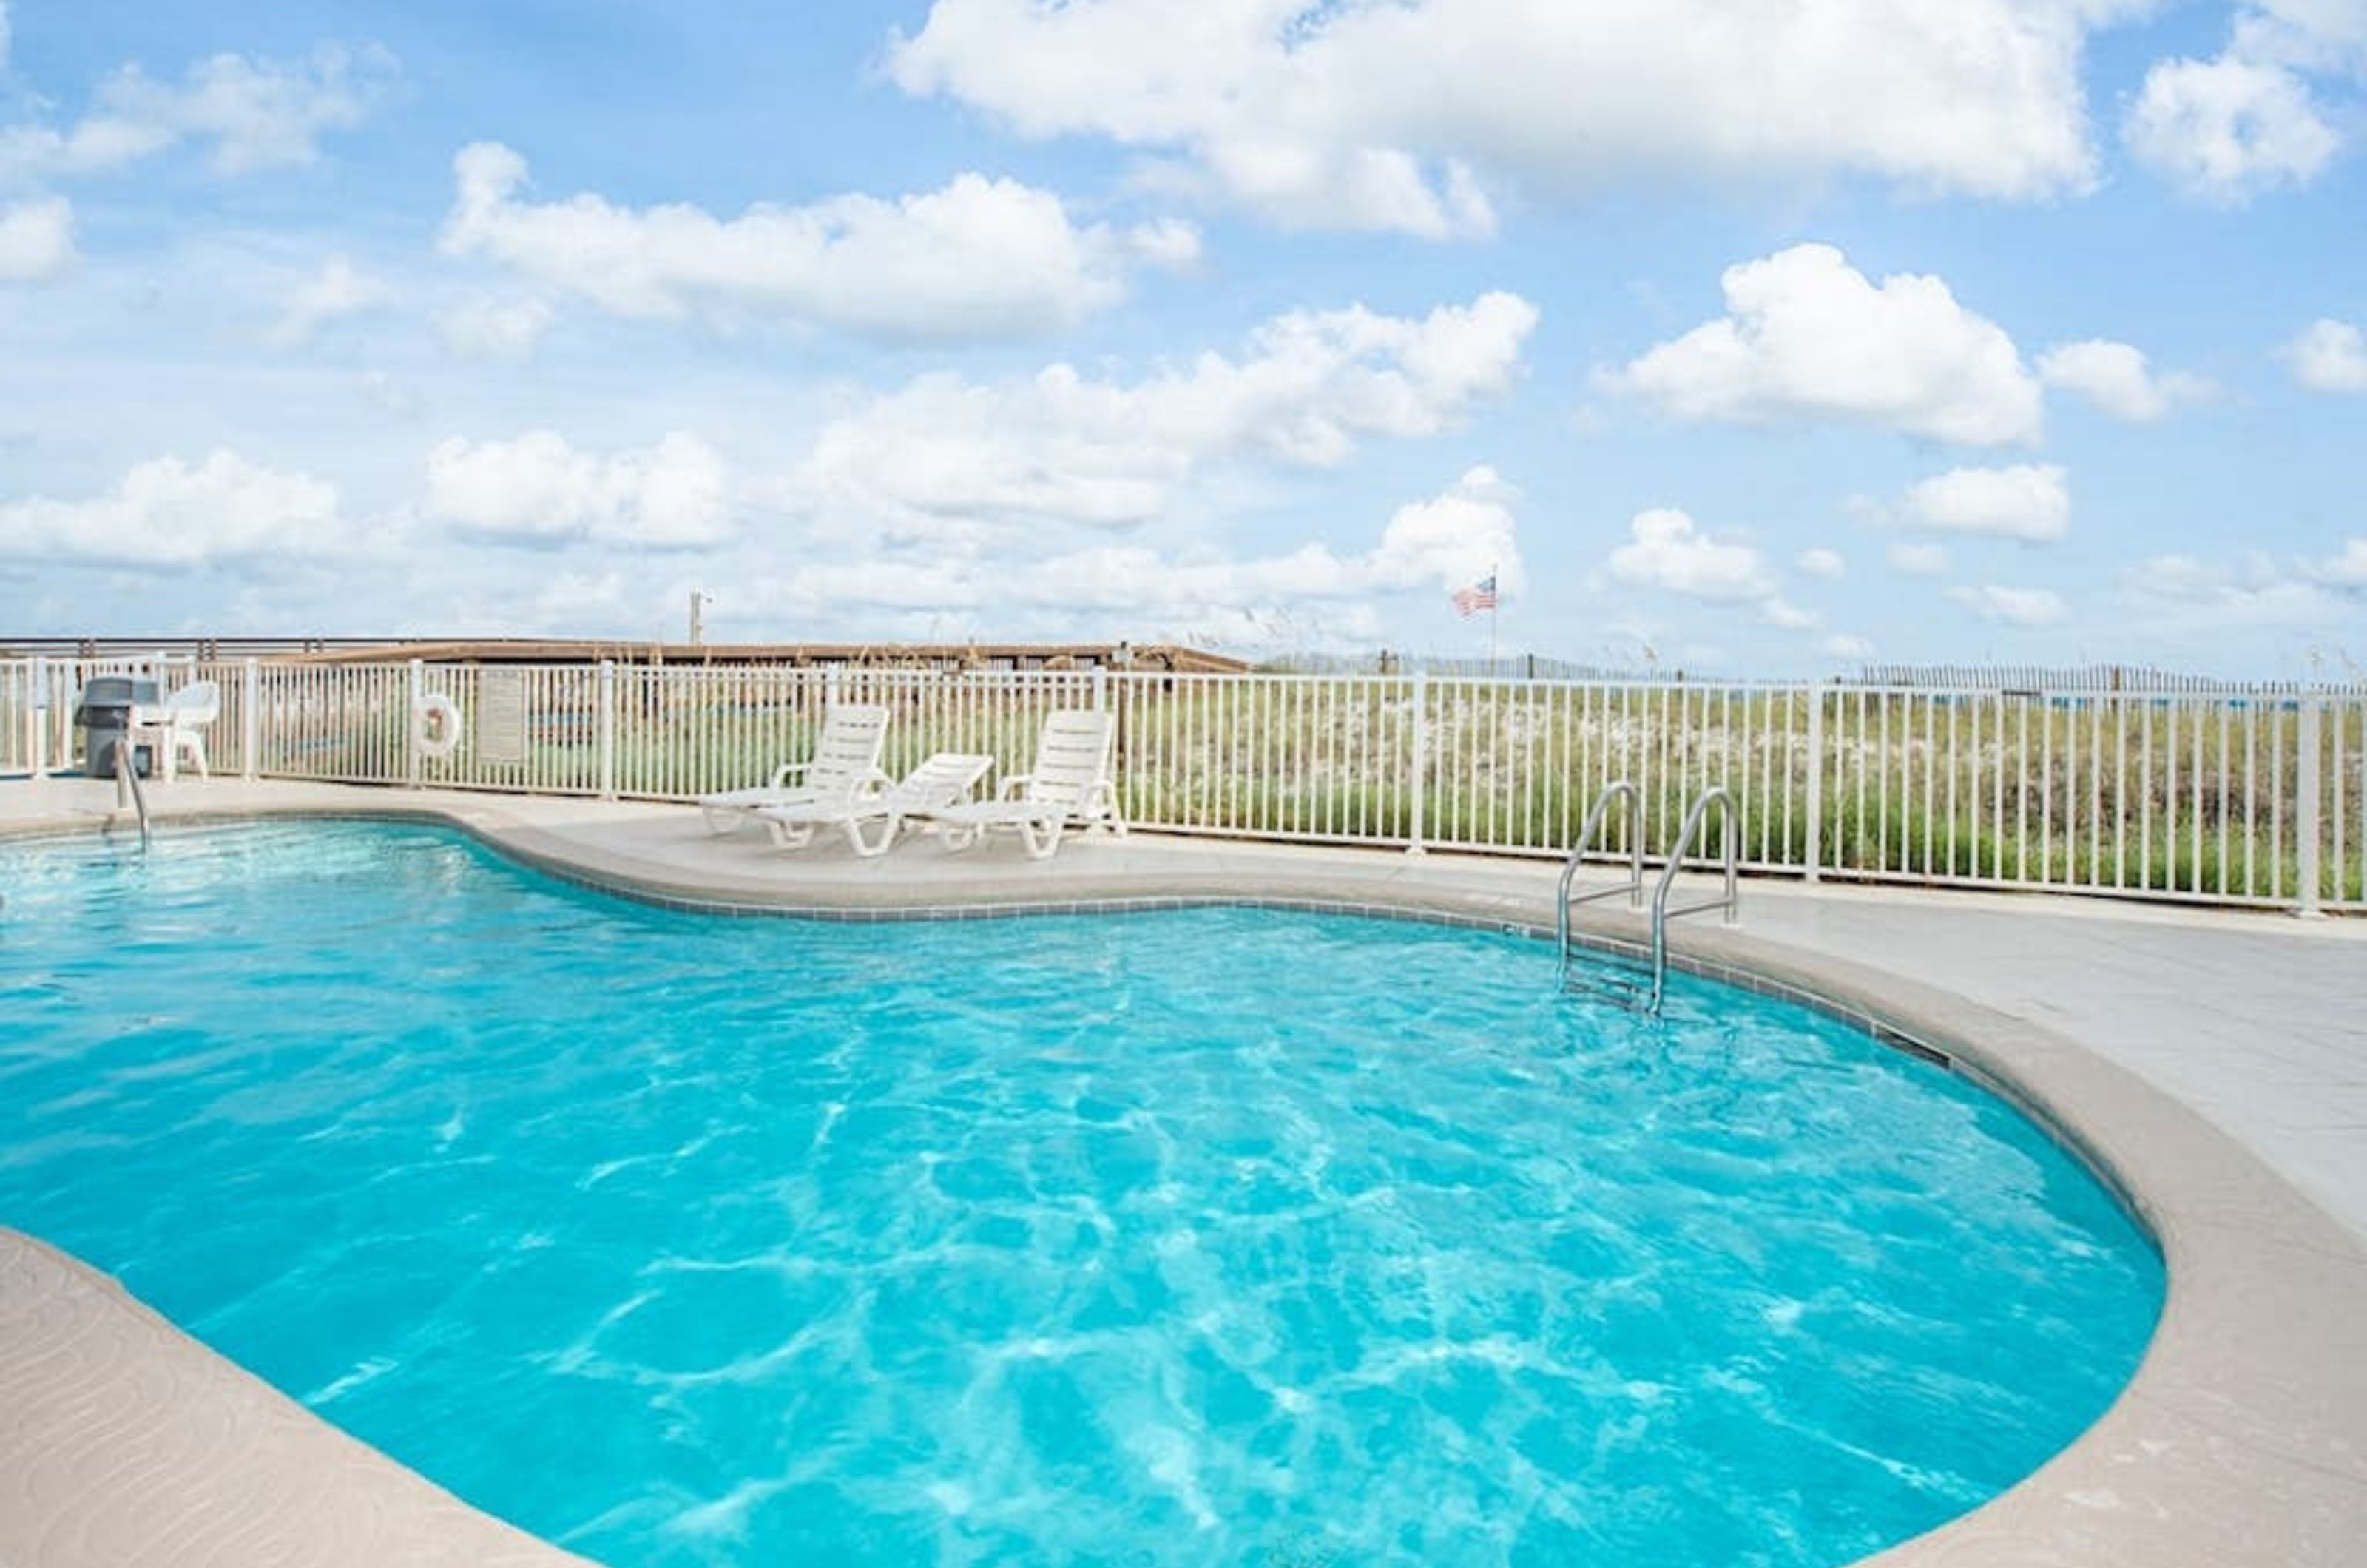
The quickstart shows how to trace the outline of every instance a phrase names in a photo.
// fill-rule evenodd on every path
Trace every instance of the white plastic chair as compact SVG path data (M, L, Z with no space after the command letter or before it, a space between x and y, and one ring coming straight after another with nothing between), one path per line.
M193 762L200 777L210 778L204 737L206 728L219 716L221 705L219 687L213 681L200 680L187 683L167 694L154 708L145 710L138 739L154 749L164 779L169 783L176 775L178 762L185 755Z
M796 850L809 844L821 828L843 828L856 855L868 858L887 852L909 818L924 818L959 804L993 764L991 755L940 752L927 759L901 780L883 789L860 787L849 797L835 801L817 799L804 804L759 807L753 814L768 827L778 847ZM874 836L866 838L866 826L876 829Z
M1048 717L1032 770L1005 778L999 799L957 805L913 816L924 816L940 829L950 849L966 849L991 831L1008 829L1020 835L1031 858L1045 859L1056 852L1064 832L1072 826L1106 828L1122 837L1127 829L1119 811L1110 769L1116 737L1115 716L1104 711L1058 710Z
M842 703L828 711L810 761L781 765L768 784L703 795L697 801L710 833L728 833L756 819L755 813L765 808L787 808L849 800L865 785L884 789L889 782L878 767L890 715L886 705Z

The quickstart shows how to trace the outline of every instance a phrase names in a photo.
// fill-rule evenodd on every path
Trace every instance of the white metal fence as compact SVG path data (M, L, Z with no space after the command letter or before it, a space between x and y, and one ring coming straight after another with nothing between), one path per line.
M1129 821L1184 833L1540 855L1562 854L1596 793L1615 778L1638 784L1645 852L1662 856L1689 800L1716 784L1738 802L1745 864L1760 872L1937 885L2035 888L2228 904L2367 911L2367 692L2293 689L2230 694L1467 679L1410 675L1208 675L1111 671L949 672L768 667L306 665L243 660L171 666L164 680L213 679L223 698L208 746L217 773L679 800L754 781L805 753L829 704L862 699L892 707L888 766L899 773L935 750L991 752L1006 773L1027 766L1043 716L1058 706L1104 706L1119 715L1117 784ZM0 663L0 772L38 773L74 767L73 698L94 668L65 660ZM420 697L448 695L466 717L450 755L426 756L413 735Z

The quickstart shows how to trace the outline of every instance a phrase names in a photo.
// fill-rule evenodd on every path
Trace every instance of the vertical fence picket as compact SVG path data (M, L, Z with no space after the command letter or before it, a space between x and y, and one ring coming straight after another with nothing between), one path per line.
M2315 916L2322 911L2322 708L2315 699L2304 698L2298 705L2294 830L2296 849L2295 909L2302 916Z

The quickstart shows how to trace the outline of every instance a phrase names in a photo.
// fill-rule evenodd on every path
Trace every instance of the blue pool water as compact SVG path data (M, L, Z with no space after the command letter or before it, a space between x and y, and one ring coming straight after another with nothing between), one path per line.
M1808 1010L1681 980L1663 1025L1557 995L1547 943L1417 924L1240 909L873 926L706 917L625 903L520 872L450 833L358 825L277 825L162 835L146 860L98 840L0 846L0 1215L93 1261L200 1338L477 1505L618 1568L704 1564L1831 1564L1972 1507L2037 1465L2099 1415L2135 1368L2164 1290L2157 1255L2081 1167L1994 1099Z

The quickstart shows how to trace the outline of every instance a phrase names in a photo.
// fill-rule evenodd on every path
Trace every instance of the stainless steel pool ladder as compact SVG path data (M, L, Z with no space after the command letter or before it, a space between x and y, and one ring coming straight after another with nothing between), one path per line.
M113 745L118 810L125 805L128 791L130 802L136 807L142 852L148 852L151 841L150 819L143 789L133 759L133 748L122 739Z
M1616 976L1615 969L1593 978L1589 988L1651 1013L1659 1011L1664 993L1667 959L1666 923L1670 919L1720 908L1728 926L1737 919L1739 832L1732 797L1723 786L1711 786L1693 801L1684 818L1673 848L1656 886L1651 907L1648 986ZM1571 908L1577 904L1626 893L1632 908L1641 904L1642 841L1639 791L1633 783L1622 780L1606 785L1595 799L1563 869L1557 902L1559 978L1564 987L1571 983ZM1571 893L1572 879L1614 803L1624 799L1628 808L1629 875L1623 883L1577 895ZM1720 810L1723 885L1720 896L1671 908L1668 902L1674 880L1713 807Z

